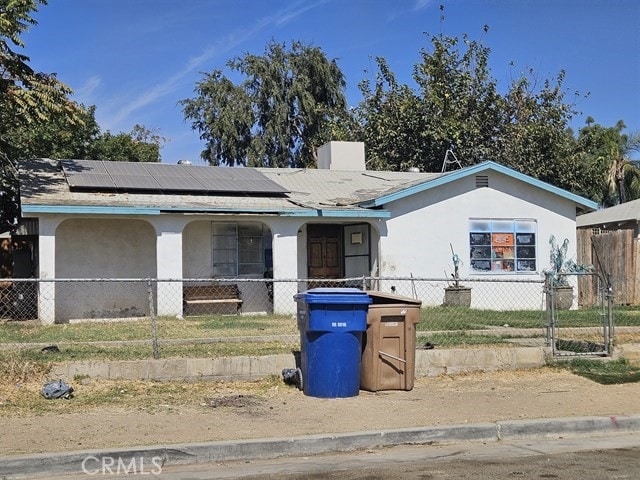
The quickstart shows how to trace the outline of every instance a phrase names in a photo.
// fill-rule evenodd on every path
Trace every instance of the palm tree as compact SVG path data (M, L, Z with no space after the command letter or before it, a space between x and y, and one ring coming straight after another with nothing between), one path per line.
M640 132L625 134L621 133L626 127L624 122L620 121L613 127L605 127L594 123L592 118L588 117L586 127L581 128L578 141L579 147L578 151L597 172L596 177L601 179L601 184L595 189L600 191L598 200L605 207L627 202L634 199L640 198L640 159L633 159L632 155L640 152Z
M619 134L619 138L616 145L612 145L610 161L610 168L607 182L612 192L617 193L617 200L619 204L635 199L640 198L640 170L638 166L639 159L634 160L630 157L634 153L640 153L640 132L634 132L629 135L619 133L624 128L624 123L619 121L615 128L618 130Z

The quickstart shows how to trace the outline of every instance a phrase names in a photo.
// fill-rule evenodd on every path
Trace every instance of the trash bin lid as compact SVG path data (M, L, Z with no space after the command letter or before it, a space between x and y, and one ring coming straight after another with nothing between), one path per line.
M371 304L371 299L366 292L356 288L315 288L297 294L293 297L297 301L303 301L308 304L316 303L317 304Z
M417 299L412 298L398 295L386 292L376 291L367 291L366 293L371 297L373 305L382 304L407 304L413 306L421 306L422 301Z

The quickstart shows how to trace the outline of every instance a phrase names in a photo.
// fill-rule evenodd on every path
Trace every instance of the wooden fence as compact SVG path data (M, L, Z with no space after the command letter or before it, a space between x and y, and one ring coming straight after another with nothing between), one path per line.
M623 229L595 234L592 228L577 229L577 263L581 265L593 265L595 269L605 275L610 274L615 298L615 305L635 305L640 304L640 275L638 257L640 252L638 240L635 236L633 229ZM599 299L598 292L597 277L586 277L579 280L579 296L578 301L581 306L592 306L598 304Z

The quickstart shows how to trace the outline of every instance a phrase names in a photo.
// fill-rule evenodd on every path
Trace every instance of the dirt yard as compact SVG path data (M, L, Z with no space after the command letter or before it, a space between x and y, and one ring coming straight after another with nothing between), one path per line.
M70 400L43 400L39 394L40 384L12 385L0 392L0 421L2 425L0 440L0 455L93 449L97 448L294 436L300 435L485 422L513 419L578 416L640 414L640 383L604 386L562 370L544 369L529 371L474 374L451 377L419 378L413 391L360 392L359 396L345 399L320 399L309 397L275 378L255 383L220 383L96 382L85 380L75 385L76 397Z

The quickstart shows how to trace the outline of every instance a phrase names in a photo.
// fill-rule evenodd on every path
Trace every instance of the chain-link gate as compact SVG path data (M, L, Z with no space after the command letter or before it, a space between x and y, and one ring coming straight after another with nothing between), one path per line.
M610 279L597 272L565 273L548 274L545 281L546 309L547 320L546 325L546 333L547 345L551 347L553 356L559 357L574 356L611 356L613 352L615 335L614 328L614 296ZM598 302L593 306L582 307L577 311L580 301L580 289L596 290Z

